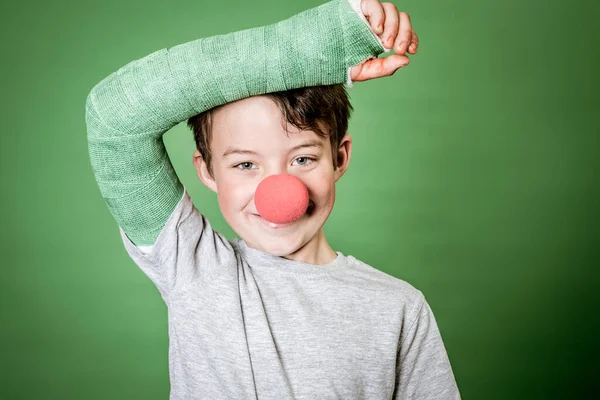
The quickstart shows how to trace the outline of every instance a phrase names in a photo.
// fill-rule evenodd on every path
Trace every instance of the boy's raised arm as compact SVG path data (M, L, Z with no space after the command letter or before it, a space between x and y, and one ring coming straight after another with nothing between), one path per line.
M220 105L250 96L307 86L343 83L347 80L349 68L383 52L382 44L347 0L334 0L274 24L196 40L169 48L162 49L127 64L98 83L89 93L86 103L86 120L89 152L92 168L102 194L113 216L132 242L138 245L152 245L183 193L183 187L172 166L162 139L163 134L177 124L195 115Z

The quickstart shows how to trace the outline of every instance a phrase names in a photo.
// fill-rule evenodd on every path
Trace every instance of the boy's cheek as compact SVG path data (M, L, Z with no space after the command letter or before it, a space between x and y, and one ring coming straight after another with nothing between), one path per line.
M335 190L335 183L333 177L333 173L329 169L325 168L320 168L313 171L309 177L307 176L304 182L309 190L309 194L321 198L326 198L331 196L331 192Z
M222 207L231 210L240 210L247 206L248 203L252 200L256 186L251 180L243 179L236 180L231 180L224 184L219 189L219 200Z

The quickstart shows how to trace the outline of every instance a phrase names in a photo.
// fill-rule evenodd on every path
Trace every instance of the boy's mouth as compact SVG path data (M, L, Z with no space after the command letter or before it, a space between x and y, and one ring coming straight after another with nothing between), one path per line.
M250 214L253 216L257 218L261 224L273 229L279 229L287 227L293 225L296 221L290 223L284 224L276 224L268 221L263 218L258 214Z
M261 223L272 229L281 229L292 225L299 220L303 218L301 217L297 220L289 223L283 224L278 224L270 222L261 217L259 214L251 214L259 219ZM309 199L309 204L307 208L307 210L305 214L306 215L310 216L312 213L315 207L314 201L310 200Z

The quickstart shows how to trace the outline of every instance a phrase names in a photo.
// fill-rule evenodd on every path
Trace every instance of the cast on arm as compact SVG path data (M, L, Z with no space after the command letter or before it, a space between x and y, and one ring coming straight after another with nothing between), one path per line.
M397 362L396 379L394 394L394 399L460 400L460 395L446 350L433 313L423 294L419 291L419 299L415 306L416 314L410 326L403 330L400 339Z
M356 0L334 0L274 24L196 40L160 50L127 64L98 83L90 92L86 101L86 119L89 154L93 171L102 194L115 220L135 245L150 245L154 243L166 221L183 195L183 186L174 171L161 136L175 125L197 114L226 103L250 96L308 86L347 83L349 68L376 56L384 51L382 43L348 1Z

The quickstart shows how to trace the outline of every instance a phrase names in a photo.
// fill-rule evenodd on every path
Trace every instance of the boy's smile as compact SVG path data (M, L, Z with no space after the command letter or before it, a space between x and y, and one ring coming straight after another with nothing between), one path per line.
M267 226L271 229L282 229L292 225L297 222L306 217L306 216L310 216L310 215L314 209L314 202L311 201L313 200L309 200L309 205L305 214L297 220L293 222L284 224L279 224L271 222L268 221L261 217L259 213L253 214L252 215L257 217L261 222L263 224Z
M312 264L325 264L334 260L337 255L327 243L321 228L330 214L335 200L335 183L347 169L351 151L351 138L347 134L340 144L338 155L338 167L334 171L330 138L321 138L312 131L300 130L287 122L276 103L266 96L255 96L229 103L215 110L212 126L212 140L211 144L213 177L209 176L206 164L197 150L194 154L194 162L200 179L205 185L218 194L219 205L225 219L235 232L251 247L275 255ZM264 178L276 174L291 174L300 179L308 188L309 204L306 214L290 224L274 224L261 218L254 203L254 194L258 185ZM283 124L287 124L287 133Z

